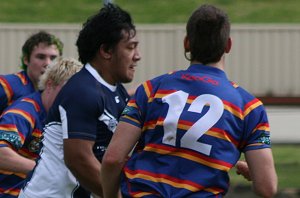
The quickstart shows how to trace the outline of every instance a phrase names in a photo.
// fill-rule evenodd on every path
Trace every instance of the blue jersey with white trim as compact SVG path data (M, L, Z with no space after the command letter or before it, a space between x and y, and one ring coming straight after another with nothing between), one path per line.
M134 96L129 102L123 113L120 121L129 123L142 129L142 135L132 155L125 166L121 186L123 197L188 197L221 197L226 194L229 184L228 172L236 163L240 157L240 153L248 150L270 148L269 125L265 109L260 101L239 86L229 81L222 70L204 65L196 64L190 66L187 70L183 70L157 77L142 84L137 90Z
M53 105L48 113L47 122L44 132L44 138L42 142L43 145L41 153L41 157L38 161L31 178L27 183L22 193L28 197L79 197L81 198L90 197L90 193L79 187L79 183L66 166L63 159L63 139L79 139L90 140L95 142L93 150L96 157L100 162L107 147L118 122L120 116L129 98L125 88L120 84L113 86L106 83L92 67L88 64L80 71L71 78L62 89L55 100ZM50 176L55 174L55 177Z

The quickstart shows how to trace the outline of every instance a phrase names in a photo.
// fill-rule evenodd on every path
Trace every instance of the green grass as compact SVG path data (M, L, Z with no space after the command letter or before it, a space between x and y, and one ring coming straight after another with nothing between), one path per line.
M245 0L190 0L114 0L112 1L131 13L136 23L185 23L191 12L201 4L206 3L213 4L225 10L229 14L230 18L233 23L300 23L300 0ZM0 22L23 22L46 23L81 23L85 21L87 17L96 12L103 5L103 0L24 0L0 0Z
M278 145L274 144L272 150L273 148L273 154L277 173L278 177L278 185L279 189L292 188L296 188L300 189L300 145ZM231 181L232 186L237 185L249 185L251 184L247 181L241 176L236 175L235 170L236 169L232 169L230 173Z

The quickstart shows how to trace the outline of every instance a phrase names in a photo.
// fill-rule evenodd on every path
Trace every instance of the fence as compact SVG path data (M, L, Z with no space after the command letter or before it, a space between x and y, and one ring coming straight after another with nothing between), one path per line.
M233 25L231 35L233 39L233 47L231 52L226 58L227 63L225 68L230 79L236 81L242 86L249 90L254 94L262 96L266 95L281 96L300 97L300 67L299 63L300 51L300 25ZM154 76L160 74L170 71L188 67L188 62L184 59L183 44L183 39L185 35L185 29L184 25L169 25L137 25L142 59L137 70L134 83L141 82ZM24 42L31 34L40 30L46 30L58 36L64 43L64 56L73 57L77 57L77 51L75 45L76 39L81 25L59 24L0 24L0 74L11 73L19 70L21 52L21 48ZM267 107L272 133L272 138L274 142L279 142L300 143L300 138L298 132L300 125L300 108Z
M231 34L233 41L233 47L231 52L226 58L226 70L229 78L247 89L254 94L260 96L268 95L275 96L300 96L300 68L299 64L300 50L300 25L289 25L285 24L281 25L260 24L256 25L233 25ZM175 70L186 68L188 64L184 57L183 46L183 39L185 35L185 29L184 25L174 25L170 24L164 25L138 25L138 35L140 42L140 50L142 55L142 59L137 70L135 79L133 83L139 83L156 75ZM21 49L24 42L31 34L40 30L45 30L55 34L64 42L64 55L67 56L77 57L77 51L75 45L76 40L80 26L76 24L0 24L0 73L9 73L17 71L20 63Z

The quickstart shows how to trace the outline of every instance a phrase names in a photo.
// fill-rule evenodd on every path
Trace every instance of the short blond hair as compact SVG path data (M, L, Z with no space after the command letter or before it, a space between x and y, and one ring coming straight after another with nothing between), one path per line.
M57 86L64 82L66 82L70 77L76 73L83 67L82 63L81 63L75 59L71 58L58 58L58 60L49 65L46 70L44 74L42 74L39 80L38 87L39 90L44 90L48 81L51 80L54 86Z

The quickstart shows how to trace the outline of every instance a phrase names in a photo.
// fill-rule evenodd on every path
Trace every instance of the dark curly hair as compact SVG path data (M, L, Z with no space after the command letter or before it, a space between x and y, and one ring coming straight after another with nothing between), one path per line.
M186 27L187 33L187 37L190 43L191 61L198 61L204 64L218 62L221 58L225 50L226 44L228 40L230 32L230 23L227 14L221 10L211 5L203 5L196 10L195 10L189 19Z
M87 20L83 25L83 27L79 34L76 44L78 49L79 59L83 64L85 64L90 61L94 58L101 45L105 46L105 50L113 49L124 36L123 31L127 32L130 37L136 35L136 31L131 17L129 13L123 10L116 5L109 3L100 9L98 13L88 18Z
M52 45L56 45L56 46L59 51L60 56L62 55L63 51L63 42L53 35L44 31L41 31L37 33L32 35L27 39L22 48L21 67L22 69L26 71L27 67L28 66L24 63L24 59L27 58L29 61L32 52L35 46L39 45L40 43L44 43L48 45L48 46Z

